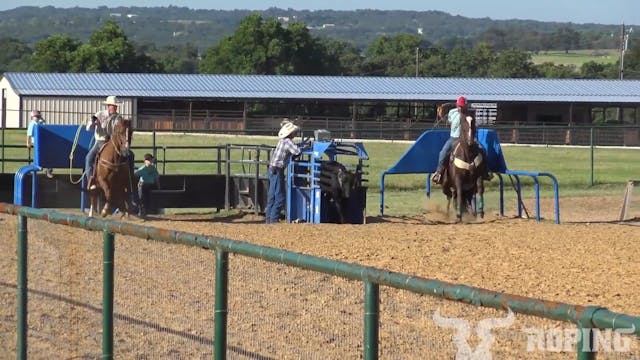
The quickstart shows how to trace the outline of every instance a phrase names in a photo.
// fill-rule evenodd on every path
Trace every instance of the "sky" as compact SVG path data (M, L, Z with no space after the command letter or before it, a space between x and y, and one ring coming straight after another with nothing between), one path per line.
M410 10L421 11L436 10L472 18L515 19L580 23L621 24L640 25L640 0L442 0L438 1L420 0L253 0L192 0L180 1L148 0L130 0L126 1L114 0L107 1L99 0L51 0L47 1L31 0L4 0L0 5L0 11L7 10L22 6L91 7L106 6L110 7L127 6L150 7L171 5L196 9L215 9L228 10L239 9L262 10L272 7L301 10L319 10L324 9L343 10L366 9L395 10Z

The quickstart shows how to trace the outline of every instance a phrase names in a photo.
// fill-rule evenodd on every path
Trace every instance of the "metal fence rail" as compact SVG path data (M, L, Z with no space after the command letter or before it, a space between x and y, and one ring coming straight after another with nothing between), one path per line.
M27 266L27 218L44 220L50 223L103 232L103 305L102 358L113 359L113 339L114 255L114 238L115 234L200 247L214 250L216 255L215 276L215 304L213 350L215 359L225 359L227 355L227 323L229 276L229 253L240 255L358 281L364 282L364 325L362 337L362 351L364 359L377 359L379 354L380 304L380 286L385 286L463 303L497 309L510 309L515 313L531 315L575 324L584 336L579 337L576 350L578 359L594 359L596 346L590 336L592 329L634 329L627 334L640 335L640 317L617 313L598 306L582 306L499 293L480 288L450 283L363 266L227 239L115 221L98 219L52 211L0 203L0 212L17 216L17 256L17 359L27 359Z

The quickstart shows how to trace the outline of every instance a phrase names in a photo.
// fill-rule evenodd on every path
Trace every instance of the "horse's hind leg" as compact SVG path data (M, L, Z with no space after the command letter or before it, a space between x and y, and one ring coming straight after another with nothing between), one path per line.
M124 217L128 218L129 216L129 208L128 197L128 193L126 190L121 197L120 202L120 207L122 214L121 218L122 217Z

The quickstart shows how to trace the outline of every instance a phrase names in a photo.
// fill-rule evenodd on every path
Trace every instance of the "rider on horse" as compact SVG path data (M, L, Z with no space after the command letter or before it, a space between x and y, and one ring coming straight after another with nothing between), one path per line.
M453 145L458 140L460 133L461 120L467 115L469 115L467 107L467 100L464 96L460 96L456 102L456 108L450 110L447 115L447 121L450 125L450 138L447 140L439 153L438 166L436 171L432 179L435 184L442 184L442 176ZM481 176L486 180L491 180L491 175L486 171Z
M121 102L114 96L108 96L103 104L107 106L107 109L99 111L92 115L88 121L86 127L87 132L95 129L94 138L94 143L86 156L85 165L85 174L88 178L87 187L90 190L96 190L96 185L94 180L95 176L95 168L96 160L99 156L99 153L105 142L109 140L116 122L123 121L122 116L117 112L118 106ZM133 155L130 151L128 158L131 170L130 172L133 173Z

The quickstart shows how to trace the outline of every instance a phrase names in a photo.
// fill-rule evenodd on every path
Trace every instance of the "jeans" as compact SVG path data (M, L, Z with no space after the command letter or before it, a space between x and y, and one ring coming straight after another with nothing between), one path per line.
M454 137L448 137L450 138L446 141L439 154L438 163L438 169L441 170L447 157L448 157L452 147L453 143L459 139Z
M138 214L142 216L146 215L150 208L151 198L151 190L158 189L155 183L150 184L146 183L138 183L138 189L137 193L139 197L138 210Z
M96 159L97 153L104 143L104 141L95 141L93 145L89 150L85 159L85 175L87 180L93 175L94 167Z
M284 209L286 200L286 186L284 172L284 168L270 168L268 173L269 185L267 204L265 212L266 219L266 223L275 223L280 220L281 212Z

